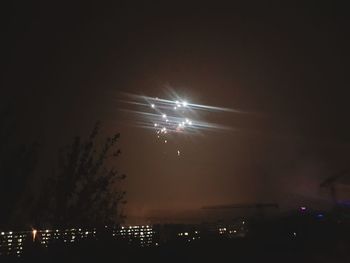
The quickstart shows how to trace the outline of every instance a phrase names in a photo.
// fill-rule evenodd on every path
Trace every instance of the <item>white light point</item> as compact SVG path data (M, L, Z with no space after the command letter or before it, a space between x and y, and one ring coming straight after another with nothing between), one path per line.
M166 119L165 118L168 116L166 114L162 114L162 118Z
M177 153L179 157L180 155L180 151L178 149Z
M183 107L185 107L189 104L185 101L183 101L182 104Z
M151 104L151 108L155 108L155 104Z
M154 123L154 126L157 127L159 125L156 123Z
M165 140L164 143L167 143L167 140Z

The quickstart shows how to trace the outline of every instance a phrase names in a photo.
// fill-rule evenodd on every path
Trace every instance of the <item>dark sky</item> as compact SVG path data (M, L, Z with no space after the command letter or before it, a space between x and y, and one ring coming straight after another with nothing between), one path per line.
M307 203L318 205L327 199L318 186L322 179L346 167L349 162L350 133L349 114L349 20L346 8L330 2L323 6L317 0L308 5L299 5L291 1L283 5L246 1L223 4L204 5L199 2L182 4L175 0L172 4L151 2L128 4L116 1L109 3L44 3L35 4L16 2L5 8L2 55L3 73L1 80L1 104L10 103L15 110L18 122L18 129L25 140L39 140L44 146L44 152L54 160L57 147L68 143L73 134L86 134L97 120L102 120L105 134L120 130L122 154L116 165L128 175L126 186L129 202L127 208L130 218L163 217L199 208L204 205L249 202L279 202L287 207ZM153 132L128 125L134 120L119 111L123 105L118 102L121 92L166 98L168 86L194 103L240 109L250 113L246 114L219 113L206 117L227 126L237 128L235 132L204 132L203 136L188 136L166 146L157 142ZM172 153L181 147L181 158Z

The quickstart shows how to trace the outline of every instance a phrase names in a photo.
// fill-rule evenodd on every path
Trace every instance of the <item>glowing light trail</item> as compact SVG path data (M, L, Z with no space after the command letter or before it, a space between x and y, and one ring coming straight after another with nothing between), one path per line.
M200 111L217 112L248 113L240 110L222 107L218 107L199 104L191 103L186 100L181 98L174 94L175 100L163 99L157 97L155 98L131 94L124 94L129 98L121 102L138 106L138 110L122 110L138 115L140 118L133 124L139 127L146 128L155 130L156 138L162 138L164 143L167 144L171 134L176 133L186 134L187 133L196 133L207 130L233 130L232 128L210 122L206 122L198 119ZM180 150L177 150L177 155L180 156Z

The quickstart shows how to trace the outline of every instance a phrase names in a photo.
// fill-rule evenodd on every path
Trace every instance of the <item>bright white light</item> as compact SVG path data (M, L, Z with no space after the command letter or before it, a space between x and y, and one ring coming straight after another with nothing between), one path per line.
M174 110L177 110L177 107L175 105Z
M186 101L183 101L182 104L182 106L186 107L188 104Z
M154 123L154 126L157 127L159 125L156 123Z
M151 107L154 108L155 108L155 104L151 104Z
M179 157L180 155L180 151L178 149L177 153Z
M167 143L167 140L163 141L166 143Z
M168 116L166 114L162 114L162 118L166 119L165 118Z

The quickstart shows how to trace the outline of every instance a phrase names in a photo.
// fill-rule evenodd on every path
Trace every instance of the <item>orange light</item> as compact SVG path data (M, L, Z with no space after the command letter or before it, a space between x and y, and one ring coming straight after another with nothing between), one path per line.
M37 234L37 230L33 229L32 233L33 237L33 242L35 242L36 234Z

